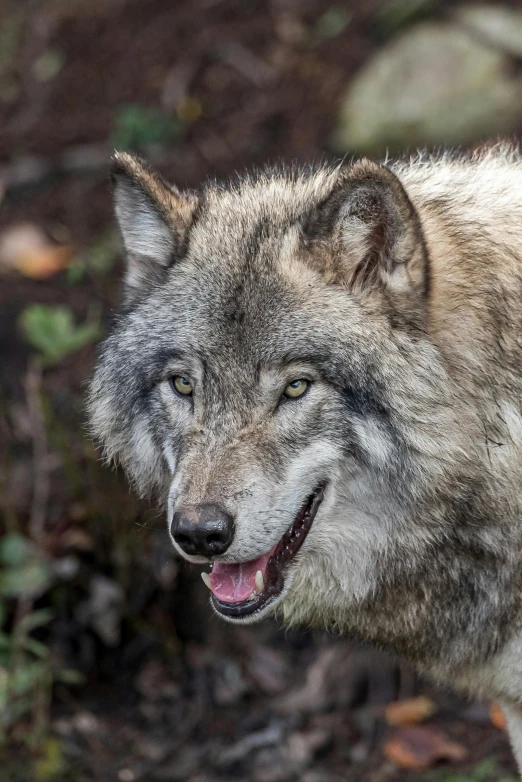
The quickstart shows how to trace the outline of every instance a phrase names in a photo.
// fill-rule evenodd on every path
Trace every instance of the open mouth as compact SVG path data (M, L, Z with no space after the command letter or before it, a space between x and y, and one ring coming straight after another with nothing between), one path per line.
M204 574L204 579L212 592L212 600L215 610L222 615L233 617L241 617L252 614L259 610L281 593L284 585L283 569L300 549L310 529L324 495L325 484L321 484L306 501L299 511L291 527L271 551L252 561L228 564L216 561L210 574Z

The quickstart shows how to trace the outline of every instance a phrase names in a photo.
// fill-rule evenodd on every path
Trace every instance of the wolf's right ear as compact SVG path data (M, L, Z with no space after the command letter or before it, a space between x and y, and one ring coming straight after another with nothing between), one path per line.
M155 284L163 280L169 267L183 253L189 229L193 222L199 199L194 193L183 194L167 183L141 159L127 153L115 153L111 174L113 186L115 210L125 249L127 262L124 283L126 304L131 303Z

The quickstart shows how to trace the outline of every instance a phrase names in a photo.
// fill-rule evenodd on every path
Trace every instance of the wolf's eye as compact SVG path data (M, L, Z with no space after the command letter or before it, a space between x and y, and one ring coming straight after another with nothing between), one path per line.
M187 377L183 376L176 375L171 378L171 383L174 390L177 394L184 396L188 396L192 395L193 391L193 387L191 382Z
M302 396L307 390L310 384L308 380L302 379L297 379L288 384L283 392L283 396L289 399L296 399Z

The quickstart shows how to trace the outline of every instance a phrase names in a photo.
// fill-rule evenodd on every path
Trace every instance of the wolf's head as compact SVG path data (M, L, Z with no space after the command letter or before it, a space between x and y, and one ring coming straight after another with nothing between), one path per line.
M211 184L198 193L180 193L133 156L118 154L113 169L116 212L126 252L125 306L103 348L91 388L90 409L93 430L111 458L119 460L140 492L156 494L168 509L168 526L176 550L190 562L214 565L207 579L216 612L238 621L253 621L280 605L289 618L320 619L323 600L362 601L381 579L388 552L401 544L401 557L433 535L435 526L410 530L414 509L426 499L428 462L431 486L443 481L446 464L440 455L454 446L443 441L457 429L448 399L452 389L434 348L425 337L425 301L429 285L425 248L419 218L401 183L389 169L365 160L347 167L268 171L227 186Z

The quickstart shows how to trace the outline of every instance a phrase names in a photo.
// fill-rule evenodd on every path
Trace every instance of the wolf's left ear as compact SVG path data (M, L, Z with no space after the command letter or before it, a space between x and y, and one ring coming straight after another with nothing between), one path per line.
M193 221L199 200L195 194L183 194L167 183L141 159L127 153L117 153L113 159L112 174L115 210L125 249L127 262L124 280L126 302L130 303L156 283L164 279L167 270L183 252L188 231Z
M339 178L330 194L308 215L303 228L311 247L315 244L314 240L328 240L329 250L322 254L326 277L353 290L363 293L386 290L390 301L411 309L421 309L428 285L428 263L426 249L419 217L401 182L388 168L368 160L362 160L339 171ZM316 246L320 249L324 242L319 241Z

